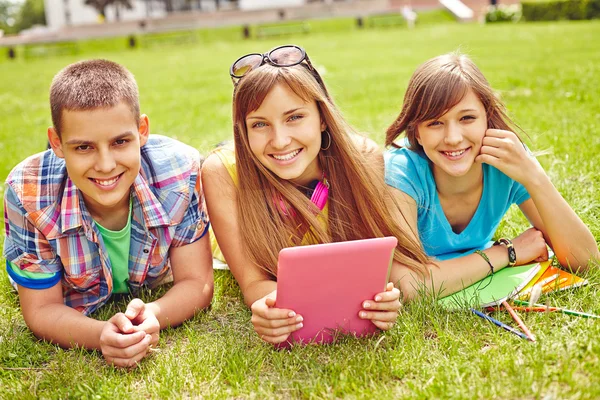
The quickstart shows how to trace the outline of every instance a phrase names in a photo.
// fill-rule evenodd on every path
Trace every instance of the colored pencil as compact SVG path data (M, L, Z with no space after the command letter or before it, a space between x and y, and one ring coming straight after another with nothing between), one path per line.
M512 309L516 311L529 312L543 312L550 311L548 312L556 311L560 311L555 307L550 307L520 306L513 306ZM503 309L499 307L489 306L491 307L486 307L486 311L493 312L503 311Z
M600 319L600 316L588 313L580 312L572 310L570 310L558 307L550 307L551 310L552 308L556 309L551 311L558 311L565 314L575 316L586 318ZM530 306L529 302L520 300L514 300L514 303L519 305L526 306ZM540 304L534 304L531 306L538 307L545 307L544 305Z
M534 336L518 315L509 304L505 301L503 301L502 304L504 307L519 326L521 329L523 331L530 341L535 342L536 340Z
M471 311L478 316L491 322L499 327L500 327L526 340L530 339L523 333L514 328L507 325L502 322L491 317L479 311L472 308L470 308L470 312Z

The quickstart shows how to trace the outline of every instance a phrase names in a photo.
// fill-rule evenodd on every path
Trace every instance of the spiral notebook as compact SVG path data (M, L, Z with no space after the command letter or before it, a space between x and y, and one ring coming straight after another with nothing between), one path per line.
M541 269L546 269L551 265L551 260L540 263L534 263L527 265L512 267L506 267L492 275L467 287L460 291L448 296L439 299L438 303L449 309L457 309L482 308L499 305L503 301L512 299L526 286L533 280L540 277L538 274Z

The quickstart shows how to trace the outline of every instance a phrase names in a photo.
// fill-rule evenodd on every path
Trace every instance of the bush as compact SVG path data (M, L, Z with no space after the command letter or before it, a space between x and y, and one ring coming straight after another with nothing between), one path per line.
M578 20L600 18L600 0L552 0L548 1L526 1L522 2L522 14L524 20L531 21L548 21L568 19L569 20Z
M485 23L502 22L517 22L521 19L522 13L520 4L506 5L501 4L496 6L488 6L485 16Z

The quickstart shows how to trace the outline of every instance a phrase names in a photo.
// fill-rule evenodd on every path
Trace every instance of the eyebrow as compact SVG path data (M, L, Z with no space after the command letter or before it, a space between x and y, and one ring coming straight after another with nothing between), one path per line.
M292 114L297 111L302 109L306 107L296 107L298 108L291 109L283 113L284 117L285 116ZM259 116L251 116L246 118L247 120L256 119L266 119L266 118Z
M77 139L73 139L66 142L67 145L87 145L94 144L94 142L92 141L83 140ZM133 132L129 131L127 131L107 140L111 142L133 135Z

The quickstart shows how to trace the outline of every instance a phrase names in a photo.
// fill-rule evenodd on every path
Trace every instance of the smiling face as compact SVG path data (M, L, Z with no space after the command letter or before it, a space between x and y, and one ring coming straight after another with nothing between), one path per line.
M93 109L88 111L63 111L61 135L60 139L54 129L50 128L48 132L50 143L57 156L65 159L66 167L70 178L81 192L87 208L95 219L104 217L116 211L121 211L129 207L129 197L130 189L140 170L140 147L146 143L148 134L148 118L144 115L140 116L139 129L129 105L122 102L113 107Z
M282 179L289 180L298 185L305 185L313 180L322 178L317 156L321 147L321 133L325 128L315 101L306 102L298 96L286 85L281 83L273 86L257 110L251 112L246 116L245 121L249 144L251 151L264 166Z
M418 133L417 139L424 152L434 165L434 176L444 175L454 177L465 176L475 165L474 161L479 153L488 124L485 109L482 103L473 91L469 90L461 101L439 118L422 122L417 125Z

